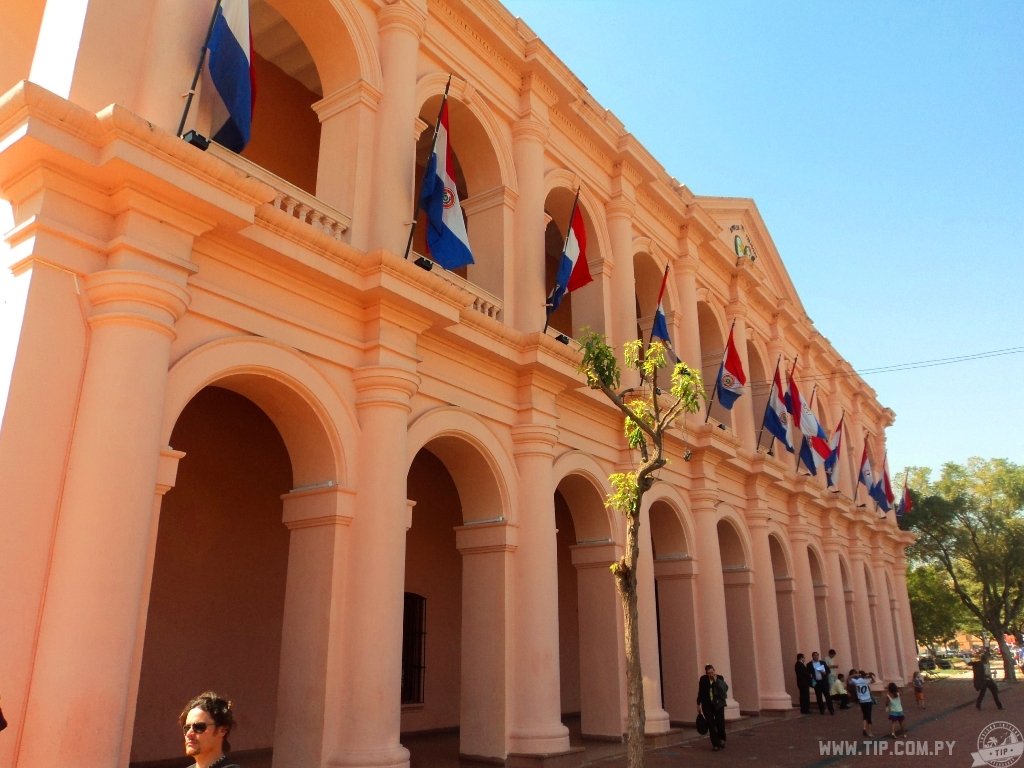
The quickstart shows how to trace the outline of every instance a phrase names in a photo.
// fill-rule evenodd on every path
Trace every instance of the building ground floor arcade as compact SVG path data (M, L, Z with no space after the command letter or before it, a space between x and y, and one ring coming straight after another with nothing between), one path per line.
M175 719L183 702L203 688L216 688L236 701L240 726L232 737L233 749L273 749L273 766L405 766L410 761L403 734L458 728L461 754L494 759L569 752L566 716L578 717L583 734L618 739L625 730L625 681L620 608L608 566L622 554L622 522L604 506L608 474L621 468L616 418L580 408L558 420L545 394L511 421L424 396L415 373L381 364L351 371L352 402L341 396L332 372L276 342L244 337L203 344L176 362L159 386L143 387L134 418L79 417L55 535L46 545L24 520L26 593L40 602L38 626L11 639L20 678L5 681L4 706L17 731L15 765L43 767L69 764L128 765L181 755ZM693 459L673 462L647 497L640 575L642 649L648 734L655 735L693 717L697 677L709 662L730 680L729 714L790 709L796 699L792 668L796 653L837 648L841 665L870 669L886 680L907 681L913 669L914 644L904 581L903 542L888 523L816 488L764 454L748 455L721 430L694 425L686 438ZM107 377L107 388L141 386Z

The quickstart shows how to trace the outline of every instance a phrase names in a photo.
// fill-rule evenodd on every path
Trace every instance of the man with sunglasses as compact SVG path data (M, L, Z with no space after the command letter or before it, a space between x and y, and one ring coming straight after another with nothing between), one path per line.
M198 695L187 704L179 716L179 723L182 727L185 744L185 753L195 761L191 768L240 768L235 763L229 762L226 754L230 749L228 737L235 722L233 713L232 702L221 697L213 691L208 691Z

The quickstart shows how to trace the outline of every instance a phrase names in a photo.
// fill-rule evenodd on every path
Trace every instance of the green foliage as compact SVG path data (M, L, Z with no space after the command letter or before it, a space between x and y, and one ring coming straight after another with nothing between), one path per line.
M952 589L950 577L942 567L932 564L924 564L910 570L907 576L907 587L916 638L919 643L932 647L938 644L944 645L955 636L958 629L965 628L970 622L963 604Z
M678 362L675 366L671 378L671 395L682 403L684 412L695 413L701 409L704 393L704 388L700 371L694 369L682 362Z
M639 508L639 487L637 471L614 473L609 476L609 481L613 489L606 499L605 506L625 514L635 513Z
M1002 459L988 461L972 457L965 466L953 463L945 464L938 480L930 483L930 472L925 472L926 483L915 499L914 508L903 522L918 538L908 552L914 561L940 568L948 577L947 587L988 632L997 637L1020 622L1024 601L1024 468Z
M613 351L602 335L589 329L584 329L579 341L583 351L583 356L578 371L586 376L588 386L592 389L600 389L606 387L613 390L618 388L620 380L620 370Z

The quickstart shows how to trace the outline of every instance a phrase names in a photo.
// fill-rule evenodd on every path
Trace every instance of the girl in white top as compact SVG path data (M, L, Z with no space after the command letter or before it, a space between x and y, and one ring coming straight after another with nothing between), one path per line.
M887 711L890 724L890 737L895 739L896 735L897 724L901 736L905 736L906 732L904 726L905 715L904 714L899 689L895 682L891 682L887 687Z

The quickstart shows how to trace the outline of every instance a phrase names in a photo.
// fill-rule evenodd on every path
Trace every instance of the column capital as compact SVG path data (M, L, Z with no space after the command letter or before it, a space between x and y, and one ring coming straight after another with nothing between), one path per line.
M415 372L383 366L370 366L354 371L353 382L357 391L356 403L358 407L387 404L402 406L409 409L412 396L418 391L420 377Z
M634 216L636 207L635 203L626 197L620 195L615 197L606 204L606 212L610 220L621 219L627 219L631 220Z
M533 115L527 115L520 118L513 123L512 128L512 137L515 142L528 141L540 142L541 143L546 142L550 134L550 125L546 122Z
M421 4L410 0L385 0L377 15L380 32L383 33L395 30L412 32L417 38L421 36L424 30L427 14Z
M145 324L170 338L175 338L174 326L190 304L191 296L184 287L150 273L132 270L106 269L88 275L85 279L85 288L92 310L89 317L89 324L93 327L108 323Z

